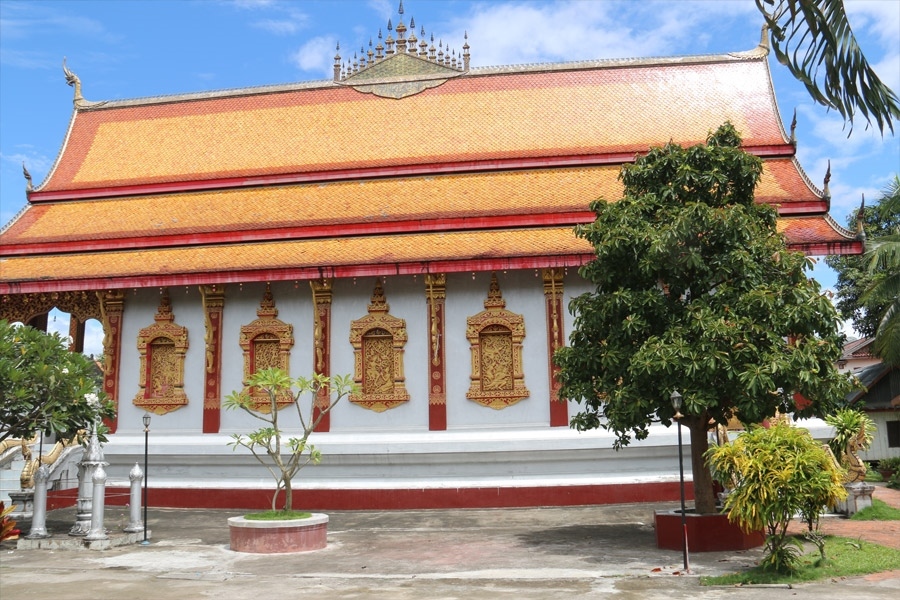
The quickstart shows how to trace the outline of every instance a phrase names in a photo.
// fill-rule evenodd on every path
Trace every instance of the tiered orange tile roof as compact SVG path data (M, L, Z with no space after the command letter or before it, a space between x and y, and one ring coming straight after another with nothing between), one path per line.
M672 141L685 145L703 142L708 133L729 119L743 136L745 148L765 160L756 200L779 207L780 227L793 247L812 253L859 251L853 235L826 218L829 197L809 181L794 158L795 148L781 127L764 52L731 55L628 61L605 61L479 69L452 75L435 87L396 98L361 92L352 79L171 97L95 103L77 102L67 139L47 180L30 193L29 207L0 233L0 291L8 293L343 276L581 265L591 258L591 247L573 235L572 225L592 220L587 204L600 197L613 202L620 197L619 167L647 148Z

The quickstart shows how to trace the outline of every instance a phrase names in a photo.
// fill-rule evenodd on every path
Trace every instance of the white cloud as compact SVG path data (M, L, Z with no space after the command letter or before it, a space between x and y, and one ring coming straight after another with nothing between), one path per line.
M264 20L257 21L252 24L253 27L267 31L276 35L288 35L296 33L302 26L293 20L286 20L266 19Z
M300 47L298 51L291 55L290 61L303 71L321 73L328 77L333 76L333 58L337 41L334 36L321 36L310 39Z

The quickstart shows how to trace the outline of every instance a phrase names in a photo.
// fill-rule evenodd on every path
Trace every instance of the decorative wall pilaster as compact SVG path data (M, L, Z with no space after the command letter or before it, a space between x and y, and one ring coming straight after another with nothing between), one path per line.
M99 314L104 333L103 344L103 390L116 407L116 415L105 422L111 433L115 433L117 428L119 397L118 391L119 383L119 374L121 359L122 321L124 309L124 290L110 290L105 292L96 292L96 297L98 301Z
M444 328L445 322L446 274L427 274L425 278L429 336L429 430L446 430L447 426L445 344Z
M332 287L333 280L324 278L319 280L311 280L310 284L313 300L313 339L314 349L313 368L315 373L330 376L331 319L332 301L333 292ZM323 389L319 391L313 411L313 421L318 418L322 410L330 404L330 389ZM330 430L330 413L326 413L314 431L321 432L326 432Z
M202 428L203 433L219 433L221 413L221 373L222 351L222 322L224 310L225 292L224 286L213 285L209 286L201 285L199 288L203 305L205 324L205 349L203 419Z
M562 269L551 268L542 270L546 315L548 347L548 361L550 388L550 426L568 426L568 407L566 402L559 399L559 393L560 385L558 379L559 368L554 364L553 355L560 348L565 345L563 301L564 282Z

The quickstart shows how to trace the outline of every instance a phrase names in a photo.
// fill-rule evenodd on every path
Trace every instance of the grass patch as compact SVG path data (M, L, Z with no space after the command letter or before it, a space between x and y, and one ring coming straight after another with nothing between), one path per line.
M789 575L775 573L755 567L744 572L714 577L700 577L701 585L777 584L805 582L828 578L834 578L863 575L896 569L900 569L900 550L889 548L859 540L827 535L825 544L827 560L824 564L820 564L818 552L812 544L805 544L806 552L797 571Z
M252 513L244 515L244 519L251 520L278 521L287 520L306 519L311 517L312 513L299 511L277 511L269 510L264 512Z
M849 518L853 520L869 521L872 520L885 521L900 520L900 509L895 508L878 499L873 499L871 506L857 512Z

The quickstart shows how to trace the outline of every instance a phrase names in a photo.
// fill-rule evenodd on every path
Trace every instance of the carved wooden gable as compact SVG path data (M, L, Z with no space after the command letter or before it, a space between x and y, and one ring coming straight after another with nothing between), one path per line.
M522 342L525 336L524 317L505 309L505 301L502 297L496 275L493 273L487 299L484 303L485 310L467 319L466 335L471 347L471 385L465 397L485 406L497 409L505 408L529 396L524 384Z
M239 343L243 351L243 368L244 386L248 385L249 377L258 371L268 368L279 368L289 374L290 351L294 343L292 325L285 323L277 318L278 313L269 283L267 285L263 298L257 311L258 318L247 325L241 327ZM269 412L271 404L266 392L252 387L248 391L252 398L257 409L263 412ZM288 392L276 400L279 409L291 403L292 397Z
M381 283L377 281L366 316L351 322L350 333L350 342L354 349L354 378L361 388L361 393L350 396L351 401L366 408L379 412L389 409L409 400L409 395L405 388L405 378L403 370L403 355L407 337L405 320L390 315Z
M167 290L164 290L154 324L139 331L137 346L140 357L139 391L133 402L137 406L156 414L166 414L188 404L188 400L184 390L184 366L188 343L188 329L175 323Z

